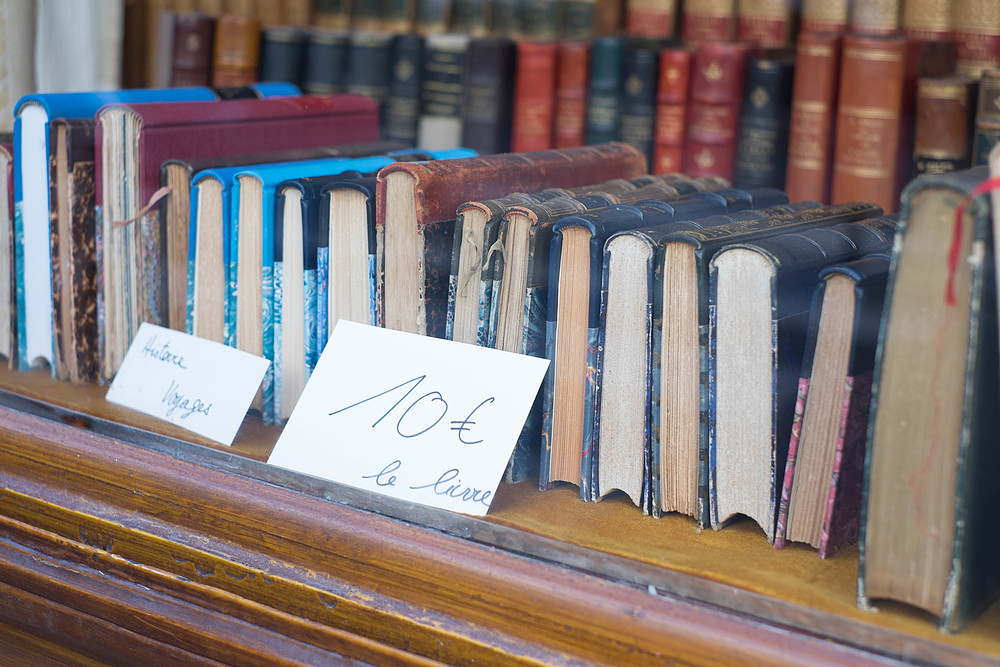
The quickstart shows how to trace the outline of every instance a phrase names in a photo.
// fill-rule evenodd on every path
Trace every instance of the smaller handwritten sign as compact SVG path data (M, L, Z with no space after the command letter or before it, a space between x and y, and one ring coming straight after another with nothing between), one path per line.
M167 421L226 445L231 445L268 366L267 360L221 344L144 322L140 327L106 395L106 400Z
M341 321L336 327L312 375L269 458L271 464L408 501L474 515L485 515L507 464L549 361L455 342Z

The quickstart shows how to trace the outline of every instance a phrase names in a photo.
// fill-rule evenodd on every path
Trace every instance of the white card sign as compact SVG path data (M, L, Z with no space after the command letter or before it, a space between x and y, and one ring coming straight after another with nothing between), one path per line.
M142 323L106 395L106 400L167 421L226 445L231 445L268 366L268 360L218 343L147 323Z
M474 515L485 515L548 365L547 360L343 321L335 329L269 459L271 464L408 501Z

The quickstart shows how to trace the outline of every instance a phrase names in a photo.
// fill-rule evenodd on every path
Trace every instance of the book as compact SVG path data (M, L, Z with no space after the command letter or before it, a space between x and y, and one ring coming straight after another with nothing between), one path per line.
M381 254L377 261L379 322L388 328L442 337L445 331L448 281L453 243L455 213L459 205L468 201L493 198L520 191L532 191L547 187L570 187L620 178L633 178L646 172L645 159L633 148L619 142L585 147L420 163L397 163L381 170L378 175L376 235Z
M411 146L416 146L420 111L420 95L424 45L423 38L413 33L394 35L391 44L391 63L389 79L384 108L383 135L387 139L399 141Z
M586 107L586 144L594 144L617 141L620 115L619 103L623 81L623 68L624 41L618 36L605 36L595 38L591 43L591 54Z
M1000 7L989 0L952 0L953 5L952 18L952 32L958 43L956 71L978 76L990 69L1000 68Z
M901 197L901 229L891 264L876 357L869 425L859 549L858 605L870 609L886 598L927 611L945 631L958 631L1000 591L1000 573L996 568L997 534L991 527L990 511L1000 499L994 479L1000 467L993 436L997 431L998 360L996 290L990 198L969 195L988 176L988 167L918 177L909 184ZM924 333L913 337L914 326Z
M627 35L634 36L656 38L666 38L674 36L678 11L678 0L626 0L625 5L625 23L624 30Z
M520 0L519 5L520 27L518 35L521 41L551 41L557 39L559 35L559 17L560 9L558 0Z
M988 158L991 150L1000 140L1000 104L996 104L1000 99L1000 69L991 69L983 71L980 80L980 86L974 122L972 166L984 166L988 164Z
M461 144L475 150L481 155L510 152L511 146L511 130L513 115L514 84L516 49L514 41L504 36L472 38L468 46L463 77L463 101L461 115Z
M698 44L702 42L725 42L730 40L735 36L736 20L736 0L705 0L696 4L686 3L683 9L681 19L681 38L684 43L693 44Z
M736 147L740 105L743 95L743 83L747 60L758 52L752 45L740 43L706 43L697 45L693 59L687 134L683 154L683 172L695 177L713 175L732 181Z
M353 30L349 36L346 79L345 84L346 92L369 97L377 103L378 109L380 134L385 134L385 109L392 72L392 35L388 33Z
M871 2L851 3L849 26L849 33L867 36L883 36L899 34L902 0L876 0Z
M180 12L173 15L172 48L170 83L171 87L196 86L209 86L211 82L211 74L215 20L213 16L198 12Z
M556 82L558 43L554 41L542 41L520 40L517 44L511 137L512 152L545 151L554 147L554 133Z
M660 421L654 418L656 404L660 405L659 382L655 382L653 353L659 339L654 327L654 293L657 288L656 271L658 237L673 231L722 225L740 220L764 218L786 209L787 199L782 192L770 190L757 192L732 190L733 196L723 198L722 213L683 218L676 218L678 202L672 216L649 222L650 226L614 234L604 244L601 266L600 303L597 330L595 395L590 442L583 442L581 498L596 501L618 489L645 513L653 513L652 431ZM758 204L762 209L750 209Z
M850 0L803 0L800 12L800 18L798 38L806 34L828 33L836 35L841 35L847 30L849 14Z
M14 150L12 133L1 133L0 138L0 244L0 311L0 354L6 359L8 367L16 369L17 359L17 348L16 337L17 327L15 286L16 282L16 270L14 260L14 213L13 180L13 160Z
M656 96L655 122L651 171L657 174L681 172L682 166L682 156L685 137L692 55L689 49L667 47L660 52L659 73Z
M146 101L217 100L217 95L211 88L167 88L163 89L132 89L125 91L33 94L21 98L15 110L14 147L14 180L17 283L18 343L19 368L26 370L46 362L54 372L53 357L51 268L49 218L50 170L49 121L55 118L92 118L102 105L119 100Z
M623 91L620 100L619 140L631 144L646 155L647 161L652 164L656 115L656 100L659 77L658 71L661 46L654 40L629 39L626 43L623 65Z
M795 60L795 72L792 87L792 103L788 134L788 146L785 188L791 200L814 200L823 203L831 203L830 191L832 178L834 134L840 75L841 36L836 33L801 32L798 36Z
M916 100L912 175L961 170L972 166L972 138L979 82L978 78L965 74L956 74L944 77L921 77L918 81Z
M890 250L897 225L895 218L883 216L839 225L786 233L760 240L731 245L718 252L710 263L709 316L709 399L708 480L710 525L718 530L739 513L756 522L773 543L775 523L790 434L796 387L804 350L804 338L811 296L820 269L867 254Z
M216 16L212 64L212 86L219 87L245 86L257 80L260 52L260 21L253 17L244 15L226 13Z
M491 3L484 0L456 0L452 3L451 14L451 28L454 32L465 33L474 38L484 37L489 33L491 18Z
M373 100L352 95L233 100L223 103L113 104L103 107L97 115L97 186L103 256L102 279L98 294L104 333L103 374L112 377L141 321L181 323L184 316L183 290L177 290L175 301L168 303L165 284L184 285L188 252L187 228L164 230L157 210L141 210L159 188L161 164L171 157L180 159L299 148L350 141L374 141L377 137L377 112ZM115 224L137 218L133 224ZM166 275L164 265L174 273ZM102 160L102 155L117 158Z
M421 80L420 117L418 123L417 144L429 150L447 149L459 146L462 138L462 112L464 63L470 36L458 33L432 33L425 38L424 60Z
M301 83L305 56L306 34L300 27L292 25L276 25L263 28L260 38L261 39L260 70L257 80L266 82L281 81L292 83L297 85Z
M313 21L316 27L323 29L344 30L350 27L352 0L315 0L313 8Z
M901 3L900 24L900 31L906 36L917 39L937 40L950 39L952 35L953 11L953 0L907 0Z
M451 3L446 0L420 0L415 4L414 31L423 36L446 33L450 25L450 15Z
M36 1L5 3L3 20L0 24L0 61L5 62L5 70L0 87L0 133L11 133L13 129L16 102L24 96L36 91L36 82L34 68L34 57L23 57L23 54L35 54L35 25L37 13Z
M558 44L556 81L555 86L555 104L553 124L554 148L568 148L586 145L586 101L590 54L590 42L562 40Z
M786 182L792 93L795 65L795 59L775 54L763 57L748 58L739 117L732 180L736 187L765 187L783 188Z
M335 94L345 92L348 55L348 34L342 31L319 29L309 31L305 51L301 87L306 94Z
M867 428L871 395L873 366L890 259L888 254L875 254L825 269L819 273L819 283L813 296L802 368L799 378L776 526L774 546L780 548L790 541L809 543L824 558L858 540Z
M764 238L785 232L858 220L882 214L882 210L873 204L858 202L819 207L818 203L807 200L793 204L789 210L761 216L754 210L739 213L741 220L714 225L703 223L702 229L650 235L650 242L657 245L652 307L653 311L652 337L653 349L651 376L658 390L659 402L653 405L651 422L657 426L651 430L653 514L675 511L695 517L700 525L709 526L707 469L709 396L707 382L709 370L709 265L716 253L730 243Z
M736 28L735 37L737 41L752 42L766 49L780 49L792 46L797 6L796 0L738 0L736 14Z

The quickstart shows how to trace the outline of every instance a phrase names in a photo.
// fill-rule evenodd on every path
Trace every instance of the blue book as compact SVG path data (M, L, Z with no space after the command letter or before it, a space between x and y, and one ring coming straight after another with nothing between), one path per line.
M168 101L219 100L218 94L210 87L142 89L114 91L35 94L22 97L15 107L14 146L15 254L18 325L18 360L20 369L32 368L40 361L47 362L55 373L52 306L50 240L50 165L49 122L57 117L92 119L100 107L108 103Z

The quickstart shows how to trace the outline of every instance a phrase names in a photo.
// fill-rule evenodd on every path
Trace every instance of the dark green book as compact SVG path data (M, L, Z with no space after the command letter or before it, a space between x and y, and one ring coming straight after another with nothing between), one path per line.
M619 127L624 47L623 40L618 37L601 37L594 40L591 47L591 61L586 108L586 144L595 144L617 140Z

